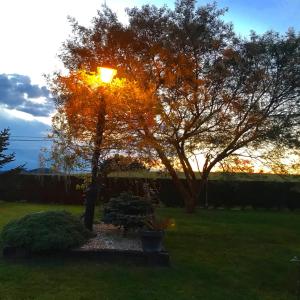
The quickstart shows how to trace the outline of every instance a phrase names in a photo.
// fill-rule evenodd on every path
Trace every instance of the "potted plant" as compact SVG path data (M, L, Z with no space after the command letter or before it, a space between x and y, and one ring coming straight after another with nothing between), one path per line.
M142 248L144 252L149 252L147 253L155 252L159 252L163 250L162 245L165 229L176 226L175 225L175 223L173 219L167 219L159 220L152 216L153 217L145 219L145 224L144 228L141 232L141 236Z

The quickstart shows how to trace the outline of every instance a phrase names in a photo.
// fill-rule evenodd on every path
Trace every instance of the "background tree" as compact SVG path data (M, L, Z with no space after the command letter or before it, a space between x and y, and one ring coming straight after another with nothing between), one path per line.
M147 170L146 166L143 162L138 160L138 159L122 155L116 154L110 157L109 157L102 162L100 164L100 169L107 173L118 171L126 171L143 170Z
M15 158L15 154L13 153L9 154L5 154L5 151L9 148L7 148L9 144L9 129L7 128L0 131L0 168L1 168L8 163L12 162Z
M300 38L291 30L284 36L271 32L259 36L252 32L250 40L237 39L232 32L231 27L223 23L220 18L224 11L218 10L213 4L195 10L194 1L178 1L174 11L167 16L167 25L158 30L159 20L166 24L161 15L162 10L147 6L129 11L131 25L145 45L142 57L144 65L150 69L148 79L155 73L157 105L155 125L151 127L141 117L139 126L145 130L139 132L140 138L157 151L159 157L168 170L186 202L187 211L194 211L198 197L202 194L205 199L208 176L211 170L231 155L244 155L245 150L252 153L275 142L283 145L287 145L281 137L286 133L299 131L297 120L299 113L299 95L300 77L299 52ZM204 160L201 170L201 185L197 182L195 173L191 163L191 157L203 156ZM185 174L187 183L186 188L180 183L174 167L178 161Z
M232 155L239 156L246 150L252 152L272 143L285 144L284 135L293 131L298 126L295 118L299 112L300 58L299 51L300 37L291 30L284 37L272 31L260 36L252 32L249 40L236 37L230 24L226 24L222 19L225 10L217 9L215 3L197 8L193 0L176 1L174 10L147 5L140 8L128 9L129 25L122 25L114 14L106 7L95 16L91 29L80 26L73 20L73 37L65 43L61 58L66 67L71 71L83 68L94 71L96 65L107 64L117 67L120 77L126 78L126 84L117 89L110 90L111 99L118 99L118 109L113 109L111 114L119 147L129 148L140 153L152 155L152 159L159 159L168 171L185 202L187 211L193 213L200 195L206 195L207 180L211 170ZM198 166L201 171L201 185L196 179L196 175L190 159L202 156L205 161ZM186 186L179 180L177 172L178 164L184 172L186 179Z
M40 151L40 167L47 167L51 169L55 172L62 173L66 175L70 175L73 171L74 172L88 168L88 162L90 159L91 154L90 151L90 145L91 141L80 140L76 139L75 135L70 134L70 129L64 113L59 111L52 117L52 130L48 137L52 139L51 150L42 148Z

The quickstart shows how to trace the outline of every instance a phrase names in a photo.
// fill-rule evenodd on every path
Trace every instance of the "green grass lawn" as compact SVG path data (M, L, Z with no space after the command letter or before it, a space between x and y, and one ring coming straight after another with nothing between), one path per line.
M186 299L221 300L295 299L296 267L288 261L295 255L300 255L300 215L296 213L281 212L225 211L199 211L193 215L187 215L180 209L160 209L159 214L175 218L177 227L167 233L165 244L170 253L172 266L168 268L159 268L139 267L131 265L103 264L85 260L63 259L56 258L7 261L0 257L0 300L69 299L124 300L128 299L175 300ZM53 209L65 209L77 214L81 213L83 207L71 206L21 204L10 204L1 202L0 207L0 228L10 220L30 212Z

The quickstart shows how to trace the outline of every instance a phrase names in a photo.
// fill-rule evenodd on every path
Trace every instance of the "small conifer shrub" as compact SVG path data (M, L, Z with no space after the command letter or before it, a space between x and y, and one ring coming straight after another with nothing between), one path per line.
M131 229L137 229L143 227L146 219L154 213L153 207L150 201L147 200L142 197L136 196L130 193L122 192L118 197L112 198L109 201L105 206L102 221L107 224L112 224L123 228L125 232Z

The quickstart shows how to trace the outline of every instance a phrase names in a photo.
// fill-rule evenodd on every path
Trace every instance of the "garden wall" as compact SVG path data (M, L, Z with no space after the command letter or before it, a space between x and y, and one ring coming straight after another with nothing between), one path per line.
M300 208L300 182L248 181L211 180L208 184L208 202L210 207L223 207L227 208L236 207L245 207L250 206L254 208L276 208L274 209L288 208L292 210ZM83 192L76 190L76 185L83 181L75 176L65 177L67 176L43 175L39 176L35 175L2 175L0 177L0 200L9 201L22 201L44 203L83 204ZM145 185L149 185L150 189L156 192L158 200L167 206L175 207L179 207L183 206L183 202L170 179L166 178L155 179L133 178L107 178L106 187L102 194L105 201L121 192L130 190L135 194L142 195L145 189Z

